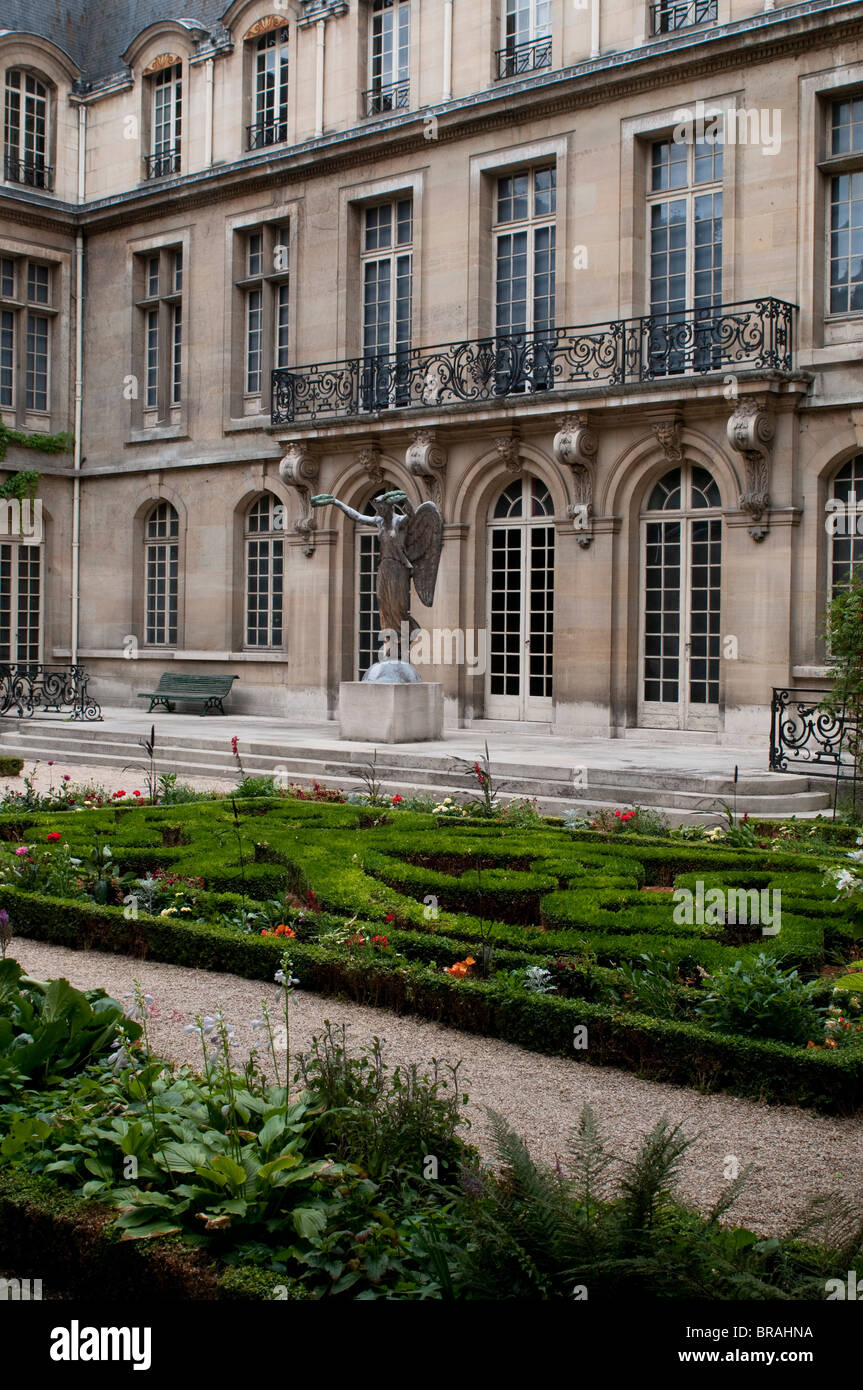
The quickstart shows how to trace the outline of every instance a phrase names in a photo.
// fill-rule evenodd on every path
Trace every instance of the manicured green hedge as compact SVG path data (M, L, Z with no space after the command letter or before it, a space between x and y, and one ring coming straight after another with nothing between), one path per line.
M285 1278L249 1265L230 1268L172 1237L145 1241L124 1241L109 1227L117 1212L69 1193L52 1180L15 1168L0 1170L0 1267L19 1278L42 1278L42 1296L60 1295L104 1301L246 1301L270 1299L281 1284L291 1296L295 1288Z

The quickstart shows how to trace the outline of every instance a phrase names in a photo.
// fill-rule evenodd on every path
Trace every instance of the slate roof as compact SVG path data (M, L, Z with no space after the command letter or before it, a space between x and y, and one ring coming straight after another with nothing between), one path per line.
M33 33L49 39L68 54L80 69L85 80L97 81L123 70L124 66L121 56L138 33L160 19L197 19L206 30L216 30L230 0L0 0L0 29Z

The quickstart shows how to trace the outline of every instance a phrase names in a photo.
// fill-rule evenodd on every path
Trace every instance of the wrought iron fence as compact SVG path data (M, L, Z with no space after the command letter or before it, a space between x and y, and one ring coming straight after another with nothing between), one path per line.
M659 378L740 369L791 370L793 352L793 318L795 306L773 298L662 316L648 316L581 327L485 338L294 368L278 368L272 374L272 424L283 425L359 415L391 409L422 408L489 401L517 394L529 394L582 385L610 387Z
M717 18L717 0L661 0L651 6L652 32L655 36L707 22L715 22Z
M366 116L371 116L397 110L409 108L409 93L410 87L409 80L387 84L378 85L364 92Z
M144 156L146 179L152 179L164 177L181 173L181 151L179 146L173 149Z
M74 719L102 720L101 706L88 694L88 674L81 665L53 665L13 663L0 665L0 715L14 715L19 718L31 718L37 710L59 713L69 711Z
M829 777L833 780L857 780L856 762L851 750L856 744L856 728L843 711L835 711L825 707L826 692L774 687L771 706L771 725L770 770L778 772L803 773L809 776Z
M54 169L39 159L20 159L7 154L4 159L4 177L8 181L35 188L52 191Z
M283 120L268 123L260 122L247 126L247 147L249 151L286 142L287 138L287 122Z
M551 37L543 37L531 41L510 45L503 49L497 51L498 71L498 81L518 75L551 67L552 45Z

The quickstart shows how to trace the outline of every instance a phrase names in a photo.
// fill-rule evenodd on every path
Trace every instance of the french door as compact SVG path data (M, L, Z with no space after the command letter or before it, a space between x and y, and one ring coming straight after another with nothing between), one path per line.
M544 721L552 718L555 530L551 495L540 480L530 477L511 483L498 497L488 524L488 593L489 665L486 678L486 713L488 718L527 721Z
M706 470L688 465L669 470L652 489L642 521L642 566L639 695L638 708L640 726L713 731L719 727L722 532L721 499L716 482Z

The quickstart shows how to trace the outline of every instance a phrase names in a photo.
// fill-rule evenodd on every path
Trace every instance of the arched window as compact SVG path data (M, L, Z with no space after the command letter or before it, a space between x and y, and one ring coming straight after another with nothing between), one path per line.
M33 74L21 69L9 69L6 73L5 87L4 160L4 177L8 181L48 190L53 187L53 172L48 163L49 119L49 87Z
M859 454L841 468L834 478L831 491L830 524L831 531L829 580L831 596L835 596L850 583L854 576L863 573L863 454Z
M246 515L245 538L245 645L256 648L280 648L283 644L284 515L284 507L273 494L266 493L251 505Z
M252 73L252 108L253 120L248 129L248 148L252 150L285 142L288 137L289 27L283 26L271 29L252 41L253 56Z
M176 646L178 638L179 550L179 520L177 512L169 502L160 502L150 511L145 528L145 641L148 646Z
M639 698L639 719L646 727L717 728L720 688L722 519L720 490L710 472L687 463L664 474L650 492L642 522L643 570L642 605L642 665Z
M488 536L488 579L490 654L487 682L487 716L493 718L541 721L552 717L555 532L553 523L554 505L548 489L539 478L528 477L511 482L499 495L490 513Z

